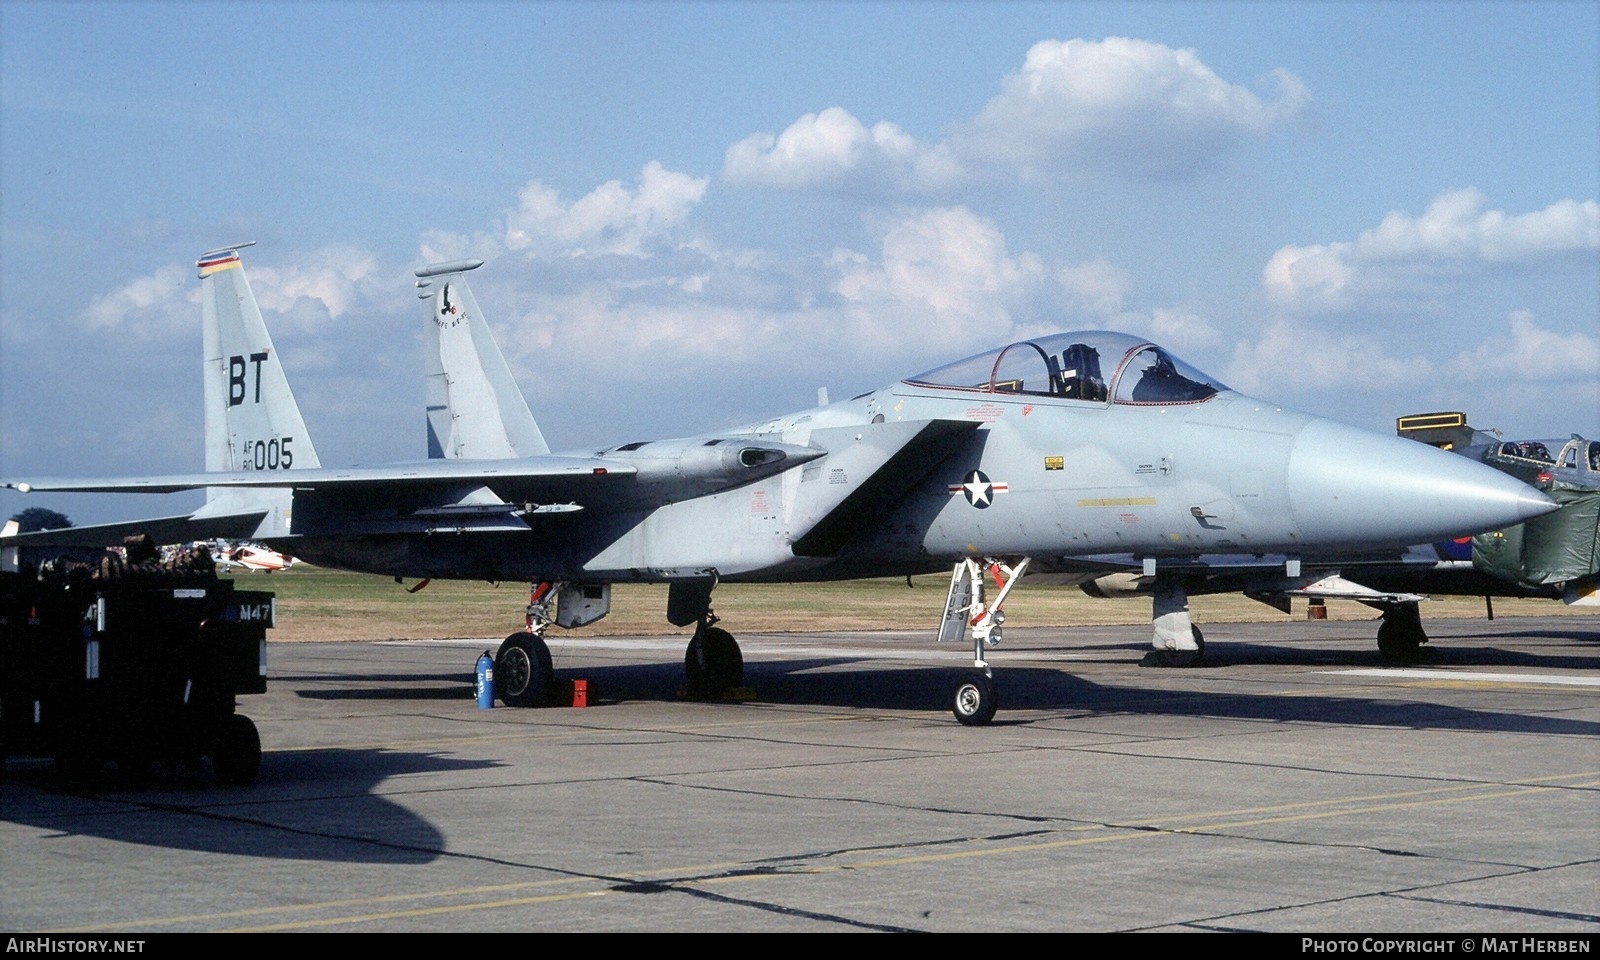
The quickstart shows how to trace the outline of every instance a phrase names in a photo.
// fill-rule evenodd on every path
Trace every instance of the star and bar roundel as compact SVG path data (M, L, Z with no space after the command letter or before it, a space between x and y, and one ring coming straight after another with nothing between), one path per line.
M949 493L953 495L959 493L963 494L970 505L983 510L992 505L995 495L1009 491L1009 485L1004 482L995 483L982 471L974 470L967 474L962 484L955 484L948 487Z

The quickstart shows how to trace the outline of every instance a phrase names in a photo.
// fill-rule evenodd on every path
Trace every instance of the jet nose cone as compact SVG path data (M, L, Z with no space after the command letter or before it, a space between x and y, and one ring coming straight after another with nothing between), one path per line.
M1302 537L1311 545L1406 545L1431 542L1512 526L1556 509L1558 505L1544 494L1510 476L1456 454L1440 451L1415 441L1371 433L1319 418L1302 429L1291 452L1288 479L1289 503Z

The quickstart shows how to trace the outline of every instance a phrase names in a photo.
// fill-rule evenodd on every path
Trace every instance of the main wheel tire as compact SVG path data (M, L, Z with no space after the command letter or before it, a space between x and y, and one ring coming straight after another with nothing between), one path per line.
M1403 622L1386 620L1378 628L1377 641L1381 656L1387 661L1395 663L1406 664L1414 663L1420 659L1421 638Z
M507 637L498 650L495 660L494 684L496 693L505 705L515 707L532 707L544 702L548 694L553 672L551 656L542 638L526 632L516 632Z
M998 706L997 694L991 677L981 673L974 673L955 688L953 699L953 715L964 726L984 726L991 722Z
M1160 666L1167 667L1189 667L1196 666L1204 660L1205 642L1200 628L1196 625L1191 625L1192 635L1196 645L1196 649L1192 650L1171 649L1155 651Z
M217 782L224 785L246 786L254 782L259 772L261 763L261 745L258 731L254 723L246 716L231 713L223 722L212 757L212 766Z
M730 688L739 686L743 679L743 662L740 647L732 635L721 628L707 627L696 631L687 648L684 661L686 685L690 696L697 698L717 697Z

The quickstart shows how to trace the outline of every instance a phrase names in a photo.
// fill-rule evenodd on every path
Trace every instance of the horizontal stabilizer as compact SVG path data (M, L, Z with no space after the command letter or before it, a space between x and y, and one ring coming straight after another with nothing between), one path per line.
M153 542L164 545L216 539L241 540L253 538L266 511L196 518L187 515L29 532L10 536L0 536L0 547L100 547L121 546L125 537L148 533Z

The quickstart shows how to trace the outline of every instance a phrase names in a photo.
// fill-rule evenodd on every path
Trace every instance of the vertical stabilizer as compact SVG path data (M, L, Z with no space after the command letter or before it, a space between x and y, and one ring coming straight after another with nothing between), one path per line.
M428 325L425 343L428 446L430 458L469 459L501 459L544 455L550 451L495 341L463 275L483 264L480 260L462 260L431 265L415 271Z
M251 242L208 251L197 260L201 285L203 314L205 470L228 472L317 468L320 463L237 253ZM260 509L271 512L262 535L287 532L288 491L208 488L206 513Z
M197 262L201 278L204 332L206 464L207 471L274 470L321 466L237 253L254 242L206 252Z

